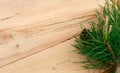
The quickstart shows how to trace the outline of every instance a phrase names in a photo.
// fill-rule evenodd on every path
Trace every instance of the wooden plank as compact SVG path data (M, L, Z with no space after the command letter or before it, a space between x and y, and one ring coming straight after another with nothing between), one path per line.
M80 31L79 23L86 22L89 20L94 19L95 17L95 9L99 9L99 7L96 0L52 0L54 1L48 0L1 0L0 3L0 47L0 67L2 67L9 64L14 62L31 55L44 50L51 47L63 42L71 38L76 33Z
M75 62L79 62L83 60L84 58L75 52L71 52L75 50L76 50L73 46L69 45L74 43L74 41L73 41L74 39L72 39L68 41L60 44L51 48L48 49L44 51L38 53L26 58L21 60L14 63L1 68L0 69L0 73L94 73L92 72L98 73L98 71L95 72L94 70L89 70L89 71L85 69L84 69L80 66L84 66L83 65L79 63L75 63Z

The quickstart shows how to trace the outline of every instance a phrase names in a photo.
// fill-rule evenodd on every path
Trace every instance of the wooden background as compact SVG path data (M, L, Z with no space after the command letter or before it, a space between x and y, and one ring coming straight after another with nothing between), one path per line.
M77 33L80 33L81 29L80 28L80 23L89 28L88 22L95 20L96 13L95 10L101 8L97 5L99 4L103 4L103 0L0 0L0 73L87 73L91 72L91 73L95 70L86 70L81 67L82 65L78 63L74 63L76 62L80 62L82 60L81 56L73 52L76 49L70 45L74 44L74 40L73 35Z

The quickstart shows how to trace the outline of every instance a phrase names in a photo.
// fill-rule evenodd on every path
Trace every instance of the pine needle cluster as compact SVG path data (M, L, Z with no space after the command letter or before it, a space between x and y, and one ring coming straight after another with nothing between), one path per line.
M91 28L90 30L81 25L81 29L83 30L80 35L80 37L76 37L75 40L76 44L75 42L74 47L78 49L79 54L81 54L85 56L86 58L86 60L81 63L85 63L84 68L91 69L98 69L103 70L103 73L116 73L117 69L117 67L120 63L120 4L119 6L118 1L108 0L106 0L104 8L102 5L101 8L102 8L102 12L98 12L97 10L97 21L99 22L94 22L94 21L90 23Z

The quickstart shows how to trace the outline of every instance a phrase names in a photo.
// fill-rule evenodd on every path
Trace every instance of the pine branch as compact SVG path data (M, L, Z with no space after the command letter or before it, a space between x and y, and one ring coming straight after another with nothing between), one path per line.
M83 63L85 64L84 68L93 69L97 69L101 70L101 69L103 70L104 69L103 73L116 73L117 69L117 67L120 63L120 44L119 46L120 42L120 7L119 3L120 5L120 0L106 0L105 6L100 8L102 8L102 13L101 13L97 11L97 17L98 21L96 24L93 20L90 25L91 26L91 30L86 29L88 28L82 27L83 31L81 32L80 37L75 39L75 43L74 47L78 49L79 54L81 54L85 56L86 58L86 60L81 63Z

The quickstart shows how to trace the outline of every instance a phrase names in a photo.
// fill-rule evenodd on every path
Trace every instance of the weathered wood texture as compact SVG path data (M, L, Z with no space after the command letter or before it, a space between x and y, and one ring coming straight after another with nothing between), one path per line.
M99 7L97 3L103 3L101 2L105 0L53 0L0 0L0 68L0 73L81 73L79 72L84 73L80 71L79 70L80 65L73 64L71 63L78 60L78 56L75 54L69 52L75 49L69 45L73 43L73 42L67 40L73 38L73 35L81 31L79 25L80 27L80 23L86 24L84 25L89 28L89 26L87 25L89 21L94 20L95 20L95 13L96 15L95 9L99 9ZM62 46L58 44L63 43ZM54 46L57 46L53 48L50 48ZM64 44L65 41L68 41Z
M82 60L83 59L82 56L79 55L74 52L71 52L75 50L76 49L69 45L74 43L73 42L74 39L72 39L68 41L60 44L58 45L43 51L39 53L33 55L29 57L23 59L7 66L3 67L0 69L0 73L92 73L96 71L92 70L87 70L82 68L81 66L83 66L83 65L79 63L74 63L77 62L78 62ZM97 73L97 71L95 72Z

